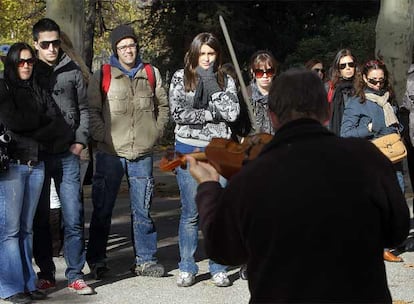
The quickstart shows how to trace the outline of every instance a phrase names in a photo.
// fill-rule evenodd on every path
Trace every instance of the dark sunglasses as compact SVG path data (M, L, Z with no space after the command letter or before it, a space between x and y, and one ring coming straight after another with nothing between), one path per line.
M264 75L265 73L268 77L272 77L274 75L275 71L275 69L274 68L270 68L265 70L259 69L255 69L254 72L256 78L262 78Z
M35 62L35 58L31 57L33 58L23 59L19 59L17 62L17 67L24 67L25 63L29 64L27 65L32 67Z
M346 68L347 64L349 66L347 67L353 68L355 67L355 63L353 62L349 62L345 63L339 64L339 67L341 70Z
M321 73L325 73L325 69L314 68L316 69L311 69L314 71L318 73L321 72Z
M370 84L375 85L379 84L382 85L386 82L385 81L384 79L378 80L373 79L369 78L367 78L367 80Z
M39 44L40 48L44 49L48 49L51 43L54 48L55 48L59 47L61 44L61 40L57 39L58 40L48 41L43 41L39 42Z

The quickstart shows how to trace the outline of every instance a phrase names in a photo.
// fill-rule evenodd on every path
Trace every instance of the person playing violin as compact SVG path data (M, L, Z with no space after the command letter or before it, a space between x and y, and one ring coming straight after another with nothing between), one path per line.
M196 151L203 151L212 138L230 138L231 133L228 122L234 122L239 114L239 105L236 86L233 78L223 73L221 66L221 47L217 38L212 33L200 33L193 40L184 58L185 68L176 71L172 78L169 91L169 99L171 115L175 123L175 152L184 154ZM181 214L179 226L179 247L180 253L179 272L177 282L178 287L186 287L194 284L198 268L195 262L194 255L197 248L198 238L198 212L195 201L197 183L191 176L187 169L178 167L176 170L181 199ZM225 287L231 285L226 272L226 267L210 260L209 267L213 284L220 287Z
M407 236L409 227L409 212L391 163L371 142L357 138L340 138L322 125L329 118L326 91L316 73L302 69L294 69L281 74L276 82L271 86L268 99L271 119L276 131L272 141L265 146L257 158L246 163L236 175L232 177L225 188L220 187L218 172L208 163L197 162L192 156L187 156L191 174L199 183L196 198L207 256L221 264L236 265L247 263L251 303L276 303L285 302L308 303L392 303L387 281L383 257L383 246L392 247L402 242ZM349 248L360 248L358 259L349 259Z

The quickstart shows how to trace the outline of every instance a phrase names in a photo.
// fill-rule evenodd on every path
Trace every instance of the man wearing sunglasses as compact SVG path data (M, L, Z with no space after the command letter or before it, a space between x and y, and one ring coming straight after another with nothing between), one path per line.
M81 200L80 167L80 153L87 146L89 117L86 85L80 69L70 57L61 50L60 29L56 22L44 17L33 26L33 33L34 45L39 60L35 67L34 76L42 87L49 91L67 124L61 132L65 134L70 133L72 140L56 141L51 150L44 153L43 158L45 162L45 179L34 222L33 252L36 263L40 269L38 276L38 288L44 290L55 287L55 266L53 261L52 240L49 221L50 211L50 186L51 178L54 179L62 207L62 217L64 228L64 254L67 265L66 276L68 280L68 288L78 294L93 294L94 290L84 282L82 270L85 263L85 253L83 229L84 224L83 207Z

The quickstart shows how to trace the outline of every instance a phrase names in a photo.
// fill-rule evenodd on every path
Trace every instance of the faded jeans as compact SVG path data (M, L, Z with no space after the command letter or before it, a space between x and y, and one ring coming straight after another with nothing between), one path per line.
M197 206L195 200L196 193L198 184L189 172L189 170L178 167L176 170L177 176L177 180L180 192L181 202L181 215L179 225L179 247L181 260L178 264L180 271L192 273L194 275L198 273L198 267L195 262L194 255L197 248L198 242L199 218ZM226 272L228 266L221 265L209 259L209 270L212 276L213 275L220 272ZM196 147L176 142L176 151L182 153L191 153ZM219 181L225 187L225 179L223 178ZM201 152L205 149L199 148Z
M139 265L148 262L156 262L157 240L157 234L155 226L150 214L150 210L152 199L154 185L153 172L153 154L144 156L135 160L128 160L124 158L111 155L101 151L97 151L95 161L95 173L93 178L92 191L93 210L89 232L89 239L87 251L87 261L90 266L99 263L105 263L106 255L106 249L110 231L112 214L116 199L124 173L128 177L129 191L131 206L134 246L136 257L136 264Z
M33 269L32 262L32 230L33 220L40 195L44 179L44 163L40 162L36 167L30 167L26 165L10 164L10 169L6 172L0 173L0 298L6 298L20 292L36 290L36 275Z

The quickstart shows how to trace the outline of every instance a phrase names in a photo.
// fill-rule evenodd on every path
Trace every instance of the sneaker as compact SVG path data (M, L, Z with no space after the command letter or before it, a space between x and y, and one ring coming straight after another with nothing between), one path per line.
M26 295L32 299L30 300L42 300L46 299L47 295L43 292L39 290L33 290L35 291L27 292L26 291Z
M180 271L177 278L177 286L180 287L187 287L192 286L195 282L195 275L191 273L182 271Z
M68 285L68 287L71 291L75 292L80 295L89 295L94 294L94 289L87 285L83 279L77 279Z
M36 286L38 290L43 291L50 289L52 289L56 287L56 282L44 279L39 279L37 282Z
M94 279L98 280L102 279L105 275L110 269L103 263L95 263L97 264L92 264L90 267L90 273Z
M227 287L231 285L231 283L227 275L227 273L223 272L219 272L213 275L211 280L215 286L220 287Z
M24 304L31 303L31 301L32 301L30 297L24 293L18 293L2 300L9 302L10 302L14 304Z
M245 264L243 265L242 265L239 271L239 276L242 280L246 280L248 279L247 272L247 265Z
M147 262L142 264L133 266L131 270L135 275L140 276L160 277L164 276L165 271L163 265L153 262Z

